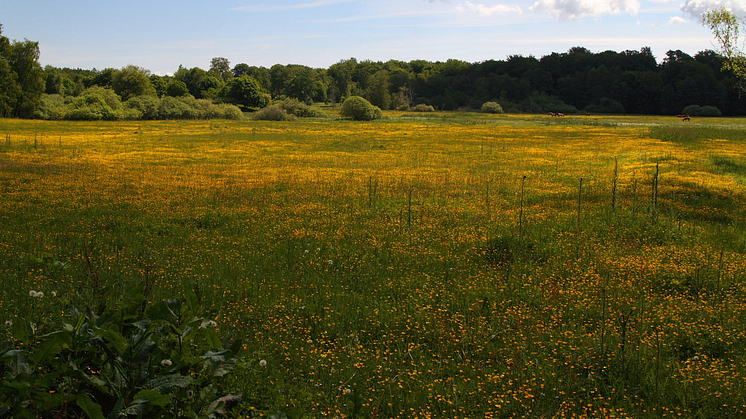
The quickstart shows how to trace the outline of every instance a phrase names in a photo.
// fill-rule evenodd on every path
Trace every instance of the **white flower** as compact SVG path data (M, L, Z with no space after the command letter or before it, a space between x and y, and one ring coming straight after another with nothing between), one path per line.
M29 296L32 297L37 297L37 292L34 290L30 290L29 292Z
M259 361L259 366L261 367L265 367L267 365L267 361L263 359Z
M313 340L312 339L308 339L307 342L308 344L312 344L313 342Z
M36 295L37 298L43 298L44 295L43 292L37 292Z
M52 297L56 297L57 295L56 291L52 291L51 294Z
M352 390L351 392L351 389L347 388L345 389L344 390L344 394L347 395L351 394Z
M13 322L10 320L6 320L5 322L5 326L10 327L12 326Z
M169 359L165 359L160 362L161 366L170 366L172 365L172 361Z

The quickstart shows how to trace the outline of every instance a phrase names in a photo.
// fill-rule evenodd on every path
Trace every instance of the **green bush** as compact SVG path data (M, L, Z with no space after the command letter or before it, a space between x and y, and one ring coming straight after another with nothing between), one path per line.
M257 120L276 121L282 121L286 120L291 119L291 116L286 113L279 105L270 105L254 113L253 119Z
M180 100L172 97L166 97L161 100L158 110L159 119L169 120L170 119L174 120L179 119L197 119L198 113L187 104Z
M431 105L423 104L425 103L421 103L409 109L411 110L409 111L418 112L434 112L435 108Z
M124 118L123 108L120 98L113 90L97 86L93 86L82 93L70 106L64 116L64 119L73 120L116 120Z
M689 105L682 111L682 114L693 116L712 117L717 117L722 115L721 111L717 108L713 106L709 106Z
M503 110L501 106L497 102L489 101L491 102L486 102L482 104L481 109L482 112L494 114L499 114L503 113Z
M341 107L340 114L343 117L355 120L368 121L381 118L382 117L382 113L381 109L373 105L365 99L359 96L349 96L344 102Z
M45 417L79 417L102 418L137 417L160 418L183 417L203 418L211 417L229 401L237 401L238 396L220 394L220 382L233 370L243 345L240 341L220 338L216 332L217 322L204 315L196 292L189 290L185 299L172 299L149 306L142 289L134 289L126 296L127 302L123 308L105 309L96 314L89 308L82 312L66 306L59 325L49 333L40 334L38 329L48 327L19 319L11 325L12 339L0 345L0 368L4 382L0 389L0 417L26 418ZM43 294L30 291L28 299L42 298Z
M68 103L63 96L56 94L43 94L38 107L34 114L34 118L48 120L58 120L63 119L68 109L67 108Z
M152 120L159 119L158 109L160 104L160 99L152 96L138 96L129 99L124 104L125 108L138 111L140 114L140 119L147 120Z
M586 106L584 110L589 113L610 114L624 114L625 110L622 104L616 100L604 97L597 102Z
M294 98L287 98L281 101L275 103L288 114L300 117L312 117L317 118L326 116L323 111L317 107L311 106Z
M519 110L530 113L536 113L557 112L567 114L573 114L578 113L578 109L573 106L565 103L557 97L541 92L532 94L531 96L523 100L518 106Z

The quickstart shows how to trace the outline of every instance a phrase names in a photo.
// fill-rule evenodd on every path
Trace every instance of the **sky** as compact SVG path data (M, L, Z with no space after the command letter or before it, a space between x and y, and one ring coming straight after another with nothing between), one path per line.
M660 62L669 50L681 50L692 55L707 49L716 49L711 32L702 26L702 13L711 8L726 7L740 16L746 15L746 0L441 0L191 0L135 0L121 1L99 0L0 0L0 22L3 26L3 35L11 39L39 41L41 65L88 69L120 68L132 64L160 75L173 74L179 66L209 69L211 58L226 57L233 66L240 63L269 67L276 64L300 64L324 69L343 59L355 58L361 61L415 60L440 61L456 59L473 63L489 60L505 60L509 55L542 56L580 46L594 52L636 50L649 46Z

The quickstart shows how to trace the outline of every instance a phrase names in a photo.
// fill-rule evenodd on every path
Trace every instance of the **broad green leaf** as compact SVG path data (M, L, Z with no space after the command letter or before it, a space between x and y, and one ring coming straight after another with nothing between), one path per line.
M90 419L105 419L105 416L103 414L101 406L93 401L87 394L81 394L77 396L76 403L86 414Z
M29 356L29 360L34 370L43 363L52 359L59 353L62 348L62 342L55 336L48 340L47 340L33 350L35 351Z
M150 389L143 389L137 393L134 397L135 400L140 399L145 399L149 401L152 405L159 406L165 406L169 404L171 399L170 396L162 394L159 391Z
M209 344L211 348L216 349L222 347L222 342L220 338L216 332L214 330L210 329L206 329L206 337Z

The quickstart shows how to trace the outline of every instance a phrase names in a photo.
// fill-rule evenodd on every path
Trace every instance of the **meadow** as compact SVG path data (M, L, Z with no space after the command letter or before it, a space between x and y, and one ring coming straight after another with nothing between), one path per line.
M746 407L746 119L700 118L687 123L668 117L566 117L442 113L422 114L387 112L382 120L366 123L333 118L284 122L233 121L89 122L0 121L0 325L4 340L17 340L23 324L37 338L61 323L73 308L125 305L129 289L147 284L149 301L195 296L217 325L218 336L241 336L244 348L234 370L219 383L223 394L242 394L241 401L230 414L236 417L314 418L321 417L411 418L538 417L744 417ZM43 298L29 297L29 290L45 293Z

